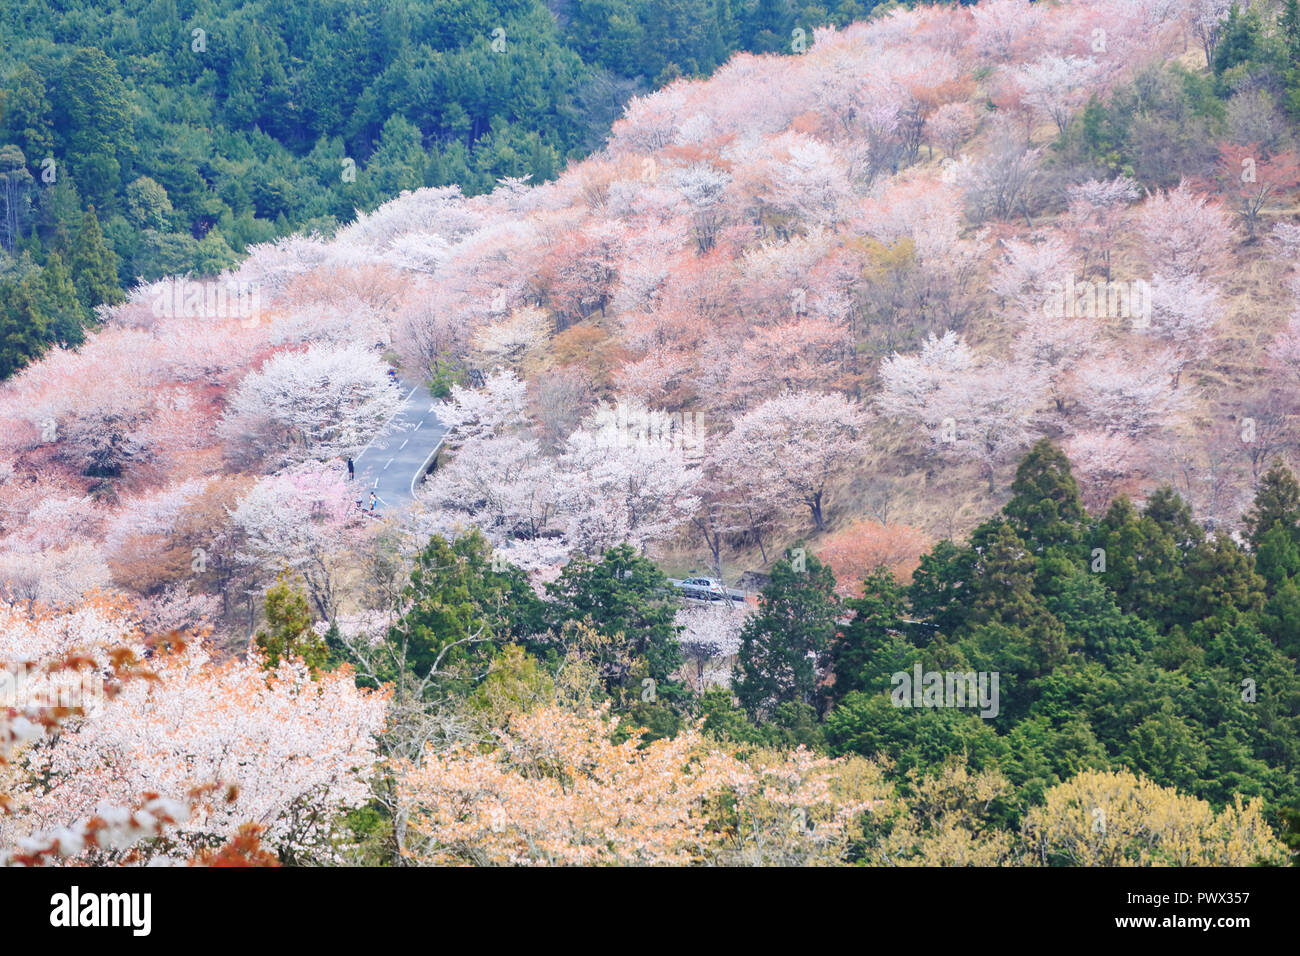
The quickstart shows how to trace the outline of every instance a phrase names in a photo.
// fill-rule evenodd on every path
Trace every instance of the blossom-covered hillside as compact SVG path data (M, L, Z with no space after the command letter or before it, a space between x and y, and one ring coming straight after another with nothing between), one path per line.
M709 565L743 555L863 515L920 526L933 536L960 532L1003 493L1009 462L1041 434L1064 441L1091 503L1172 480L1206 518L1231 525L1285 429L1278 397L1290 400L1290 272L1300 230L1279 219L1289 153L1233 142L1165 188L1067 159L1057 140L1089 98L1104 98L1169 60L1201 60L1206 4L1111 2L1045 6L1004 0L969 8L904 10L840 31L823 31L799 58L738 55L709 82L680 82L632 104L604 151L542 187L507 181L493 194L465 200L454 187L405 194L326 241L301 237L258 248L236 273L223 310L201 283L144 286L78 351L53 354L5 387L4 565L9 582L28 597L73 599L90 587L115 585L179 608L167 567L141 579L122 556L123 542L160 535L177 569L193 548L232 549L222 575L240 568L237 537L260 530L232 523L217 504L239 501L249 480L357 451L392 411L380 357L398 360L406 375L487 388L495 398L473 432L462 429L445 475L429 485L422 529L475 524L529 567L624 540L669 546ZM607 447L580 423L600 402L623 402L672 415L687 439L675 448ZM177 521L193 527L179 549Z
M1300 228L1294 128L1270 91L1264 40L1218 0L991 1L895 10L814 37L800 56L736 55L707 80L681 80L631 103L603 149L541 186L515 179L469 199L456 186L407 192L328 237L299 236L260 246L219 281L167 280L138 287L77 350L55 350L0 387L0 588L19 634L76 629L97 649L177 630L204 636L166 666L210 777L227 771L203 741L236 696L259 716L231 731L237 746L258 753L285 697L313 700L285 724L322 759L310 773L289 754L266 753L250 785L268 840L331 859L323 834L291 831L300 808L355 810L376 760L409 775L381 796L402 834L393 853L428 860L688 862L706 858L704 828L671 829L689 811L666 801L624 851L617 835L598 853L556 836L557 820L614 827L581 797L515 779L510 747L554 746L577 765L614 768L591 791L622 790L627 761L671 765L707 742L691 730L643 756L605 743L607 716L569 682L586 673L618 706L663 705L635 712L657 737L673 736L688 712L750 743L829 741L836 754L890 755L900 776L925 769L876 707L873 665L904 661L905 624L944 631L908 649L967 668L1002 651L1016 745L1070 754L1049 771L1005 755L1007 734L946 729L942 756L971 755L971 776L945 764L942 786L1015 819L1021 839L970 824L971 858L925 827L895 831L917 862L991 862L1067 856L1044 821L1056 787L1096 788L1177 787L1215 806L1205 825L1256 833L1256 803L1294 797L1293 673L1275 722L1242 718L1240 762L1212 765L1207 704L1191 731L1164 711L1131 718L1180 753L1123 750L1128 727L1053 724L1027 704L1067 661L1118 669L1135 653L1165 680L1188 661L1228 670L1247 636L1185 636L1221 608L1189 582L1186 617L1143 623L1146 590L1078 581L1043 587L1056 548L1085 555L1084 521L1124 495L1141 505L1169 484L1191 507L1170 506L1147 523L1234 583L1232 613L1266 613L1245 553L1201 527L1263 537L1257 483L1297 439L1291 414L1300 400ZM428 389L448 438L414 505L371 508L348 463L384 434L402 400L389 368ZM154 722L133 690L109 701L113 719L70 735L43 758L55 774L95 749L131 748ZM757 607L676 609L663 603L659 570L769 585ZM837 860L850 819L887 800L873 765L841 804L817 789ZM402 724L436 689L496 718L496 757L445 711ZM699 801L769 774L712 753L680 791ZM28 830L83 813L94 778L22 805ZM529 836L447 810L477 793L502 814L514 800L538 809ZM781 738L760 738L712 704L678 705L727 682L752 719L782 720ZM503 698L581 702L594 738L578 742L550 709L500 716ZM187 852L235 835L234 816L180 832ZM834 771L798 752L784 772L800 794ZM826 602L806 617L780 603L802 573ZM1004 529L982 525L968 566L952 544L1011 499ZM1232 861L1283 858L1270 832ZM972 576L998 577L1006 594L968 598ZM454 741L418 770L407 764L428 741ZM121 774L113 795L125 803L148 781ZM373 745L383 705L403 732ZM877 635L845 651L850 619ZM1283 662L1290 638L1252 634ZM80 645L51 638L34 657L63 655ZM620 603L619 590L642 588L651 609ZM349 661L319 680L312 655ZM908 610L894 589L921 567ZM774 859L823 859L821 843ZM428 842L403 844L408 817ZM780 618L786 643L759 640ZM272 678L249 675L261 653Z

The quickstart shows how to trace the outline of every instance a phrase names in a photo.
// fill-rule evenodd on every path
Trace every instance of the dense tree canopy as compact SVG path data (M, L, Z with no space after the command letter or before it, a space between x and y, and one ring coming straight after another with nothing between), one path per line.
M577 0L554 11L540 0L471 0L443 5L394 0L360 6L338 0L194 3L183 0L131 0L107 10L15 0L0 14L0 266L11 256L37 270L57 252L72 266L85 323L93 306L116 301L134 282L174 274L216 275L249 246L300 230L326 233L405 190L456 183L468 196L493 189L501 178L551 180L568 160L597 148L626 99L679 76L708 74L739 49L792 54L792 30L851 21L877 4L850 0L833 9L805 2ZM70 341L13 291L4 294L0 323L23 329L0 342L0 376L10 374L51 342ZM0 285L14 283L0 267Z
M1300 487L1291 473L1300 401L1300 232L1288 88L1299 5L1236 11L1221 0L901 3L839 31L806 28L869 12L762 0L391 3L123 3L136 15L15 5L34 27L0 57L0 346L0 583L0 660L38 661L40 679L83 666L129 683L103 722L62 707L29 716L0 705L1 844L31 856L96 857L83 835L97 793L163 814L125 837L173 828L143 856L231 853L250 811L281 862L1046 864L1282 863L1300 811ZM207 301L218 271L256 299ZM203 796L229 784L247 797L212 816Z

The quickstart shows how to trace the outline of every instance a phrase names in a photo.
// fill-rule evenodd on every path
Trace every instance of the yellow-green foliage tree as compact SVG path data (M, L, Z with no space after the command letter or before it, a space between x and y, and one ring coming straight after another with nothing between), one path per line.
M820 757L801 747L791 752L761 750L748 756L733 788L714 807L711 815L717 822L722 839L711 860L726 865L761 866L834 866L850 862L850 853L863 838L863 821L885 812L894 802L891 797L892 788L878 764L860 757L833 759Z
M264 667L273 671L286 658L300 658L314 671L324 666L328 653L326 643L312 628L313 622L306 595L291 585L287 575L281 574L276 584L266 592L266 629L258 631L254 642L264 655Z
M990 866L1007 864L1014 850L1014 834L993 825L988 818L992 803L1010 796L1013 788L1002 774L993 769L974 773L955 760L945 764L937 773L922 775L915 768L907 774L907 797L893 799L887 812L873 815L868 831L875 836L864 847L864 859L869 864L907 866Z
M1048 865L1119 866L1245 866L1258 864L1285 865L1287 852L1265 821L1260 800L1243 804L1240 797L1217 814L1208 803L1125 772L1086 771L1046 792L1045 803L1028 811L1021 831L1031 861Z

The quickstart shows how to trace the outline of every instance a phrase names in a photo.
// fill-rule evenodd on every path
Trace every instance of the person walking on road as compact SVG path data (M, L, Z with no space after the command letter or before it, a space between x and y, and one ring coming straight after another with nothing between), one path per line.
M369 509L372 514L374 512L377 504L377 498L376 494L372 491L369 497Z
M353 460L350 456L347 461L348 480L354 480L354 464Z

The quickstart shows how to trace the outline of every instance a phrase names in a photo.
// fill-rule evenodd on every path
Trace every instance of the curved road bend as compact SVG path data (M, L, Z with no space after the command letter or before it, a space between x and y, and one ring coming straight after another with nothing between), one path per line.
M376 511L414 501L416 485L432 464L447 431L434 412L434 404L427 388L398 379L399 385L405 396L403 403L390 419L383 432L372 440L354 459L356 495L368 511L369 493L373 490L378 500Z

